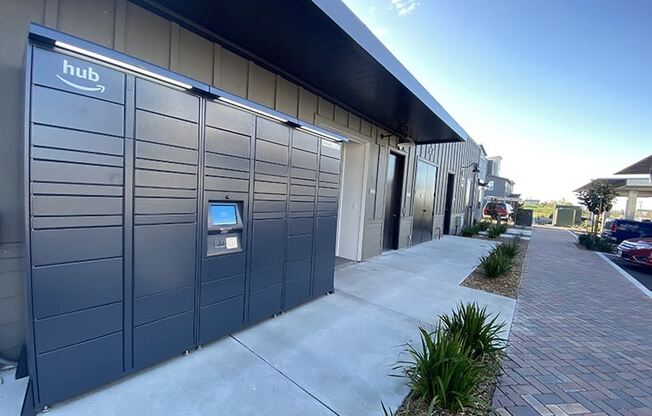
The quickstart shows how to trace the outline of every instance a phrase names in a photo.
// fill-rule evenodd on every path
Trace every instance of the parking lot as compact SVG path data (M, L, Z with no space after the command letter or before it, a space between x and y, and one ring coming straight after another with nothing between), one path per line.
M644 286L649 290L652 290L652 269L647 269L643 267L635 265L621 259L615 255L607 255L611 260L633 277L640 283Z

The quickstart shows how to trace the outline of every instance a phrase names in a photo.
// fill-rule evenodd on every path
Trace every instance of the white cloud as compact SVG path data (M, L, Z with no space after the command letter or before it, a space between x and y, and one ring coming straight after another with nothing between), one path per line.
M390 0L392 9L396 10L399 16L406 16L414 12L414 11L421 3L417 0Z

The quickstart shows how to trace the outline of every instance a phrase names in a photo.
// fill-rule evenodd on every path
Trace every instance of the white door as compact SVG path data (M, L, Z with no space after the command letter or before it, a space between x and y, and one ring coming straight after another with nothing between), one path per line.
M362 253L362 236L364 221L364 194L367 164L366 155L368 145L351 141L343 145L341 182L337 241L336 256L360 262Z

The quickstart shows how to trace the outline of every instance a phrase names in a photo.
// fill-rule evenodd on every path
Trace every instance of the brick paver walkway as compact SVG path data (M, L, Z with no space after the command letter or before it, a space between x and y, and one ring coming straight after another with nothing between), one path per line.
M516 309L502 377L494 397L494 405L499 415L564 415L569 414L652 415L652 301L594 253L577 249L574 238L566 231L535 227L526 262L523 281Z

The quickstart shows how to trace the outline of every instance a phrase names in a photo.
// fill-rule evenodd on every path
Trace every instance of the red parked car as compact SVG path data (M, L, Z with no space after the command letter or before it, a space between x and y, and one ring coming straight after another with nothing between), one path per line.
M506 221L512 218L513 213L513 209L511 205L506 203L500 202L495 202L491 201L486 204L483 210L484 216L489 216L495 219L495 218L500 217L500 219Z
M617 256L631 263L646 267L652 269L652 237L647 237L643 238L636 238L623 241L617 248Z

